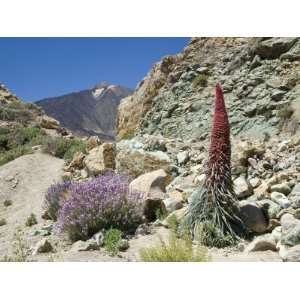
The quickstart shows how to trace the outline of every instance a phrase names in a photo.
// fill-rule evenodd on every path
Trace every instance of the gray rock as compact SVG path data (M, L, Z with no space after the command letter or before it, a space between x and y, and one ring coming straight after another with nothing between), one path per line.
M296 245L292 247L288 249L287 249L282 257L284 262L300 262L300 245Z
M282 234L282 227L280 226L278 226L274 228L272 232L273 233L271 233L274 238L277 244L278 241L280 241Z
M257 233L265 233L268 227L268 223L261 208L257 205L254 203L249 203L249 202L245 200L239 202L240 207L241 217L245 224L249 229L251 231Z
M253 177L255 178L251 178L249 181L249 182L252 187L252 188L256 188L261 184L261 180L257 177Z
M42 240L38 242L35 246L32 254L35 255L37 255L39 253L48 253L54 250L51 244L47 238L43 238Z
M97 233L93 235L92 239L95 240L96 244L100 247L102 247L104 244L104 239L105 233L103 229L102 231L100 231Z
M280 220L282 229L282 234L281 239L280 241L282 245L289 246L293 246L300 243L300 220L298 220L292 215L288 213L287 213L282 216Z
M284 208L288 208L291 204L287 197L283 194L278 192L272 192L271 195L271 199L282 207Z
M264 234L266 235L259 236L254 239L246 248L245 250L246 252L263 251L271 250L272 251L276 251L276 242L274 236L271 234Z
M236 194L239 200L240 199L253 195L253 189L249 183L245 178L246 177L241 176L234 180L234 189Z
M292 207L296 209L300 208L300 184L298 184L300 183L296 184L292 190L292 191L289 196L289 198L291 202Z
M184 152L179 152L177 155L177 161L179 165L184 165L189 159L189 153L186 151L182 151Z
M80 240L76 242L72 245L72 247L71 251L74 252L90 251L93 250L99 250L99 246L96 241L95 239L90 239L86 241L82 241Z
M273 201L268 199L262 199L264 200L260 200L258 203L264 207L266 209L268 216L269 219L275 219L277 215L280 211L281 209L280 205L279 205Z

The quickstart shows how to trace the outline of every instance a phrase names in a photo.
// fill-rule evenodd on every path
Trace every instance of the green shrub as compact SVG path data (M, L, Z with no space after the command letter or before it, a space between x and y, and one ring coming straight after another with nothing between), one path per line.
M206 250L203 246L197 245L193 246L193 242L191 238L190 234L185 224L179 222L175 215L168 219L168 226L171 231L167 242L161 239L159 244L155 247L140 249L140 256L143 261L150 262L202 262L208 260Z
M77 139L70 140L61 138L49 138L44 142L43 147L43 152L48 153L57 157L65 159L67 161L71 161L73 157L76 152L85 152L85 142L81 140Z
M45 132L40 129L41 128L31 127L26 127L24 128L19 128L10 132L9 137L9 141L8 145L10 149L23 145L28 144L32 144L34 140L41 136L45 136Z
M141 249L140 256L143 261L150 262L203 262L208 260L205 248L198 246L194 249L192 241L187 234L182 238L177 237L173 231L170 235L169 240L166 242L161 239L159 245L155 247Z
M5 262L27 262L28 260L28 254L29 250L27 245L25 243L23 237L23 232L19 229L15 232L14 237L14 249L13 254L14 255L10 256L5 255L0 261Z
M120 230L116 229L108 229L110 230L106 231L104 238L104 247L109 254L114 256L115 255L118 253L119 249L119 245L122 237L122 233Z
M193 79L192 84L193 87L196 88L200 86L202 87L206 87L207 85L208 77L209 76L204 74L200 74L198 75Z
M32 151L30 147L26 146L19 146L17 147L2 153L0 153L0 166L1 166L23 155L32 153Z
M25 223L26 226L29 227L30 227L38 223L36 218L35 214L31 213L29 217L27 219Z

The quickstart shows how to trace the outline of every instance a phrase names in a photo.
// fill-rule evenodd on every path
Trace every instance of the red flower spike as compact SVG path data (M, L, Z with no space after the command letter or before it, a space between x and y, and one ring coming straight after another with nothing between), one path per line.
M230 127L221 86L217 83L215 94L215 108L214 113L213 124L211 134L210 146L209 151L209 159L207 164L206 173L206 186L217 185L224 183L224 181L230 180L231 176L231 167L230 160L231 156L230 135Z

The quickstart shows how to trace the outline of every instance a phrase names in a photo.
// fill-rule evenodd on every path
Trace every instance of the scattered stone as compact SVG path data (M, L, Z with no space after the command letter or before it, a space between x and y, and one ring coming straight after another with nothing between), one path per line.
M262 181L258 188L256 188L254 192L255 194L258 198L259 199L261 199L267 196L268 195L269 185L266 183L268 182Z
M272 192L271 195L271 199L278 204L283 208L288 208L291 204L287 197L283 194L279 192Z
M163 200L164 210L168 213L170 213L183 207L183 202L173 198L167 198Z
M235 192L239 200L240 199L253 195L253 190L251 186L247 180L246 181L245 177L241 176L234 180L234 186Z
M136 230L135 234L138 235L147 235L151 233L151 229L148 224L140 224Z
M260 200L258 203L263 206L263 207L267 212L268 217L269 219L273 219L277 217L277 215L280 211L281 209L280 205L269 199L262 199L264 200Z
M203 185L203 184L205 181L206 176L205 174L201 174L201 175L195 177L195 183L198 185Z
M177 155L177 161L179 165L184 165L189 159L189 153L186 151L182 151L184 152L179 152Z
M43 238L42 240L38 242L35 246L32 254L35 255L37 255L39 253L48 253L53 251L53 248L51 244L47 238Z
M129 241L126 239L121 239L118 244L118 250L121 251L125 251L129 248L130 244L129 246Z
M261 184L261 180L257 177L253 177L255 178L251 178L249 181L249 182L252 187L252 188L256 188Z
M261 208L257 205L254 203L250 203L246 200L244 200L239 202L240 207L241 217L245 224L249 229L251 231L257 233L263 233L267 231L268 227L268 223Z
M267 234L257 237L246 247L245 252L266 251L268 250L275 251L276 251L276 242L274 236L271 234Z
M270 187L270 191L273 192L277 192L281 193L285 195L287 195L291 193L291 189L289 185L286 183L279 183L281 184L276 184Z
M300 221L295 218L290 214L284 214L281 218L282 231L281 244L289 246L293 246L300 243Z

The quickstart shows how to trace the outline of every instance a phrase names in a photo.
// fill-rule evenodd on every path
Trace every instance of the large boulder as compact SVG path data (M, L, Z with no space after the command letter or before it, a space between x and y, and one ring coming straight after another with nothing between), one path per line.
M116 148L114 143L105 143L101 145L92 149L89 153L84 160L84 164L87 170L90 175L97 175L102 174L107 171L113 171L115 168L115 164Z
M296 219L293 215L286 213L280 218L282 228L281 233L282 233L281 238L281 244L289 246L293 246L299 244L300 244L300 220Z
M130 190L137 191L142 193L144 201L144 214L148 220L155 220L157 211L163 209L163 202L162 202L165 197L166 186L168 175L163 169L160 169L155 171L141 175L137 178L132 181L129 186Z
M257 204L248 202L249 201L244 200L239 202L240 208L241 217L243 221L250 231L256 233L263 233L267 231L268 227L268 223L266 218L261 207L260 208Z
M116 170L120 173L124 173L129 175L135 178L145 173L157 170L162 169L169 175L171 175L171 170L172 170L170 157L164 152L160 151L145 151L143 148L143 144L132 140L133 141L123 141L117 144ZM171 176L168 177L169 181L171 180Z
M278 192L272 192L271 195L271 199L278 204L283 208L288 208L290 205L291 204L287 197L283 194Z
M42 115L42 116L37 117L37 121L42 128L49 129L58 129L60 127L60 123L57 120L46 115Z

